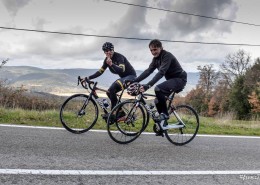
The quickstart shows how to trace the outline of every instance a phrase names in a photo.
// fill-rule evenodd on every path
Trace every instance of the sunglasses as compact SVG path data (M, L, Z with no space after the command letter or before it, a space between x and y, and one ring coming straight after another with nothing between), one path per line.
M105 52L113 51L114 50L104 49L106 50L102 50Z

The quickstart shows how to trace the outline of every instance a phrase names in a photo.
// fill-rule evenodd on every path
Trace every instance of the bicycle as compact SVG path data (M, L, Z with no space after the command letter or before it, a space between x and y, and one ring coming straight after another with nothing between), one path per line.
M108 121L106 116L108 113L109 103L99 99L99 97L96 92L96 90L102 91L107 93L109 91L97 87L98 82L94 82L87 79L85 85L80 81L82 80L80 76L78 76L78 86L81 82L81 86L87 90L90 94L75 94L66 99L62 105L60 111L60 120L65 129L72 133L79 134L86 132L92 128L96 123L98 119L99 113L99 106L103 110L104 114L103 115L103 120ZM121 95L117 94L118 100L117 104L121 102L122 94L123 96L124 88L120 94Z
M129 111L124 120L116 121L112 124L107 124L108 133L111 139L116 142L120 144L126 144L131 142L138 138L148 125L151 116L154 122L153 131L158 135L165 136L172 144L181 146L186 144L192 141L195 137L198 131L199 127L199 117L197 113L191 106L187 105L180 105L174 106L173 101L175 94L180 92L182 90L171 93L167 98L167 105L170 117L168 120L167 130L161 130L158 124L159 120L159 113L154 109L154 105L149 105L146 101L147 97L156 97L153 94L141 93L137 95L135 100L131 101L127 100L121 103L114 107L109 116L108 121L113 118L111 115L117 114L118 110L123 108ZM136 131L136 126L140 130ZM130 129L135 128L135 131Z

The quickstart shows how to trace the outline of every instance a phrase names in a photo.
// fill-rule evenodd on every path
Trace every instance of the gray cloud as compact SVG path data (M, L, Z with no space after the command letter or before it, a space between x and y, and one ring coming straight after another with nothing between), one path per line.
M52 10L46 10L50 16L39 15L33 11L30 12L30 6L27 6L28 10L28 19L21 19L27 21L36 29L45 30L89 34L147 38L153 38L173 40L182 40L211 41L211 37L217 41L223 39L223 33L229 33L232 24L218 21L183 15L172 13L162 13L156 10L151 10L144 8L110 3L99 0L94 0L96 4L92 10L91 14L85 14L84 10L79 11L79 6L82 7L89 5L86 1L74 5L63 3L62 6L53 6ZM103 61L104 55L101 49L103 43L107 41L112 42L115 46L115 50L125 55L133 64L138 69L147 67L152 58L148 46L149 41L131 40L91 37L76 36L53 34L31 33L33 37L27 36L19 48L11 50L18 57L29 58L52 61L55 63L58 61L76 61L81 62L88 61ZM235 19L238 6L231 0L220 0L216 1L204 0L157 0L153 1L149 0L140 1L136 0L131 3L169 9L215 17L222 17L226 19ZM227 52L227 48L223 50L216 46L206 46L189 44L163 43L166 50L172 51L180 61L191 68L195 69L198 62L207 60L212 61L216 61L220 54L223 55ZM16 14L19 9L29 3L29 0L22 0L12 8L11 4L17 1L4 0L5 6L8 6L11 13ZM73 66L73 62L69 62L65 67L69 67ZM158 20L151 23L151 18ZM161 20L156 19L159 13ZM112 11L114 19L110 17ZM107 27L99 25L108 25ZM121 11L118 13L119 7ZM73 10L68 14L69 10Z
M28 4L31 0L2 0L3 3L9 12L12 16L16 16L16 15L20 8L21 8Z
M208 32L215 32L217 33L230 32L231 23L227 23L222 21L220 22L215 20L202 18L198 17L173 13L167 13L167 16L161 21L159 25L160 31L164 39L171 38L186 37L190 35L190 34L194 34L198 37ZM165 1L158 3L164 8L171 9L177 11L213 17L221 17L227 19L234 19L236 16L237 7L236 3L231 0L220 0L216 1L202 0L187 0L183 1L173 1L169 8L169 1ZM221 16L227 14L225 18Z
M121 5L122 8L126 9L126 14L117 22L112 22L108 27L104 29L99 32L101 35L108 35L126 37L130 37L139 38L150 37L141 32L143 31L142 30L148 26L145 19L147 9L135 7L131 6ZM148 0L144 0L140 2L139 1L135 4L139 4L142 3L142 5L147 5ZM128 43L131 44L135 43L136 44L139 42L135 40L128 40ZM125 42L126 41L115 39L113 39L115 43ZM104 15L109 14L109 10L104 10ZM105 39L103 40L107 40L109 39Z
M36 28L34 29L41 30L45 30L43 28L45 27L43 26L47 24L51 22L49 21L48 21L42 18L36 17L38 18L34 18L32 21L32 25Z
M111 25L104 30L100 30L100 34L108 33L108 35L132 37L145 38L155 38L173 40L189 40L193 39L197 41L208 40L205 36L205 34L209 34L209 36L216 35L221 38L223 33L229 32L232 24L208 19L172 13L166 13L166 16L162 18L159 23L157 32L142 32L142 30L149 30L149 26L146 21L146 17L149 9L142 8L133 6L129 6L127 11L120 21L112 23ZM168 9L215 17L222 17L224 14L226 19L234 19L236 15L237 7L235 3L231 0L221 0L217 1L199 0L173 1L166 0L158 1L150 1L146 0L144 1L132 1L133 4L140 4L146 6L151 6ZM129 56L130 60L138 60L144 62L150 61L151 57L147 46L149 41L144 41L113 39L109 39L122 50L127 51L132 51ZM197 56L197 50L192 49L195 45L179 45L180 48L186 47L184 54L188 48L190 56ZM204 50L203 49L198 57L205 57ZM169 44L170 48L165 48L170 50L176 44ZM196 46L198 50L204 46ZM104 15L109 12L104 11ZM192 62L189 58L187 62ZM98 48L102 43L100 42ZM155 10L152 11L156 13Z

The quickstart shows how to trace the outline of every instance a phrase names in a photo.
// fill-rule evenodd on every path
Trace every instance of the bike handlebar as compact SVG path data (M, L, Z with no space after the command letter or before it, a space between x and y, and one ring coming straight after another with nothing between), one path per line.
M82 79L79 75L78 78L78 86L79 84L80 83L82 87L86 89L90 88L92 91L95 85L96 87L97 82L91 81L89 79L85 78L85 82L86 82L84 85L83 81L83 77ZM95 84L92 86L90 85Z
M140 93L142 98L147 99L147 96L144 95L147 95L141 92Z

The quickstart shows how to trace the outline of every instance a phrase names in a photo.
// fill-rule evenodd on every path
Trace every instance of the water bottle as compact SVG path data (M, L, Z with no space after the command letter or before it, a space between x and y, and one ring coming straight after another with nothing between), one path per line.
M153 110L155 106L151 103L150 105L149 103L149 107L152 111Z
M105 108L109 108L110 104L107 99L104 98L102 101Z
M152 104L150 104L149 107L150 108L153 115L157 118L159 115L159 114L156 109L154 105Z

